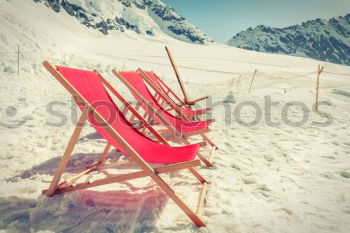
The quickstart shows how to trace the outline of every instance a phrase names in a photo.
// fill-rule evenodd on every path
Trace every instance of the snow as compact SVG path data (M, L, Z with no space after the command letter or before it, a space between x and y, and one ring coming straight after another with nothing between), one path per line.
M350 225L350 140L349 97L334 92L335 88L345 93L350 92L350 77L321 73L320 100L332 103L320 105L320 111L331 115L332 122L327 126L318 124L328 119L311 109L315 99L316 73L298 79L293 77L315 71L319 63L331 72L350 73L350 67L337 65L310 59L260 53L217 44L203 46L185 43L168 37L164 40L155 40L127 33L114 32L107 36L84 26L64 12L56 13L41 4L36 4L32 1L13 0L0 2L0 45L0 72L1 76L0 95L0 164L2 171L0 178L0 232L212 232L348 232ZM41 195L41 190L47 188L79 116L67 91L42 67L41 61L48 60L55 64L91 70L96 69L130 100L130 94L111 73L111 68L130 70L140 68L156 71L178 94L180 92L164 49L165 44L171 49L192 99L209 94L213 112L207 117L216 119L209 136L220 148L215 157L215 169L202 168L198 171L211 181L204 212L207 227L198 229L149 179L142 179L46 198ZM64 178L84 168L97 159L105 144L89 125L84 128L81 139L74 150L73 160L64 174ZM162 176L191 206L195 209L199 187L189 173L182 171ZM298 123L308 113L308 120L300 126L289 125L282 113L290 101L301 101L309 111L303 111L297 106L291 106L288 111L287 120ZM252 102L258 104L263 114L256 124L247 125L257 119L254 107L241 105ZM123 166L121 170L109 169L109 173L136 171L134 166ZM16 50L20 44L20 75L17 77ZM248 91L255 68L258 72L250 94ZM227 104L222 101L231 94L237 103ZM269 100L265 96L270 96L272 102L278 102L269 109L264 106ZM119 152L111 152L111 161L122 156ZM86 179L100 178L104 175L92 173ZM53 115L52 110L64 116ZM271 127L271 122L280 124Z
M143 26L150 30L156 28L157 26L151 18L147 16L147 12L143 10L136 7L124 7L120 1L112 0L97 1L83 0L74 0L69 2L81 7L86 10L91 14L95 14L104 19L113 19L116 17L123 18L128 22L134 25L141 23L143 24ZM146 29L141 33L145 34Z

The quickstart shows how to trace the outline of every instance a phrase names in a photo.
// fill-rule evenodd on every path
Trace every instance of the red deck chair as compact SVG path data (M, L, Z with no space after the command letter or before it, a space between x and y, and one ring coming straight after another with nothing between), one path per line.
M175 110L175 111L180 117L186 121L188 121L192 118L193 120L193 117L199 121L201 120L196 116L188 115L171 99L167 96L167 94L162 91L157 85L153 83L151 79L147 74L146 72L140 69L136 70L139 72L143 80L151 86L155 92L156 93L154 97L157 103L158 102L161 107L161 105L158 100L161 100L171 106L171 109ZM215 150L219 148L208 138L204 135L205 139L211 146L215 147ZM192 113L195 111L191 110L187 105L188 111L186 112L192 111ZM147 73L151 75L151 74L155 74L151 72Z
M134 96L138 102L138 106L142 106L146 113L158 123L168 128L172 132L179 136L175 139L181 139L184 144L189 144L186 138L193 135L199 135L207 142L212 146L212 150L210 152L209 159L207 159L199 153L200 159L208 166L213 166L212 161L211 163L210 158L213 158L214 151L218 147L204 134L210 131L208 125L214 120L208 120L204 121L194 122L190 120L184 116L186 118L181 119L172 115L162 107L151 93L138 72L118 72L112 69L112 71L128 88Z
M43 64L48 71L71 93L82 111L82 114L51 182L49 189L43 191L43 194L50 196L56 194L118 182L145 177L150 177L185 213L197 226L206 226L200 216L203 211L204 199L207 187L207 182L193 167L200 165L200 161L194 159L199 150L200 145L196 144L182 147L172 147L138 114L136 110L123 99L114 89L110 89L130 111L134 113L145 125L163 144L155 142L145 136L132 126L115 104L105 88L104 83L109 89L111 86L107 82L99 73L62 67L56 67L45 61ZM71 154L78 139L84 124L88 120L96 130L107 142L105 149L99 161L85 170L77 174L63 182L59 183L62 174L70 158ZM198 204L196 213L189 208L175 193L165 182L159 175L160 174L182 169L188 169L203 185ZM141 171L118 175L110 175L106 178L96 180L89 182L74 184L77 179L93 170L102 170L128 162L134 162L140 167ZM106 159L111 146L129 155L131 159L116 162L111 164L106 164ZM148 163L167 164L153 169Z
M161 93L167 98L162 100L167 103L170 107L169 111L170 110L173 109L177 107L178 108L185 114L189 117L195 117L206 113L210 110L209 108L196 110L193 110L172 91L154 72L152 72L144 71L140 69L138 70L142 75L142 77L144 77L149 85L153 85L158 89L157 91L163 92ZM162 99L160 95L157 92L156 99ZM206 97L203 98L199 100L202 100L208 98Z

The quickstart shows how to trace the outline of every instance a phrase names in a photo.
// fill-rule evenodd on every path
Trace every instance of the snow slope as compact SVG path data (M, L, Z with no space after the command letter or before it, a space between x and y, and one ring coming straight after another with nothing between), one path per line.
M205 46L186 43L167 37L161 40L113 31L106 36L74 19L64 11L57 13L43 5L28 1L13 0L0 2L0 78L0 159L0 232L214 232L347 232L350 226L349 218L350 214L350 142L349 97L345 93L350 92L350 77L327 74L321 74L320 101L328 101L332 105L321 105L320 110L332 116L333 122L327 126L321 126L316 122L323 122L327 119L311 110L315 99L315 74L296 79L296 75L313 72L320 63L326 70L341 73L350 73L349 67L309 59L253 52L216 44ZM130 93L111 75L111 68L133 70L139 67L155 71L180 93L164 49L165 44L171 49L192 98L210 95L212 103L207 104L214 109L210 116L216 119L209 136L221 147L214 160L216 164L214 169L201 168L199 172L211 181L204 213L207 227L198 229L148 178L86 190L51 198L41 197L41 190L47 188L71 134L78 114L67 91L42 67L41 62L48 59L55 64L100 71L121 93L131 100ZM87 125L83 132L64 177L89 165L96 159L105 146L105 142L96 135L91 127ZM186 171L163 176L171 185L192 207L196 206L198 186ZM301 101L308 109L308 120L299 127L287 123L281 113L289 101ZM239 118L236 111L246 101L256 102L262 110L263 116L253 127L245 124L257 119L254 109L248 106L243 108ZM299 122L305 112L293 105L289 110L288 119L293 122ZM235 97L237 104L223 104L224 100L231 91ZM20 75L17 77L16 50L20 44ZM265 108L267 95L276 103L270 112ZM255 69L259 70L249 95L252 74ZM110 155L112 160L124 155L113 151ZM134 166L124 166L122 172L135 170ZM267 122L270 118L281 125L272 126ZM85 179L93 179L102 176L93 173ZM121 170L109 169L111 174Z
M341 64L350 65L350 14L338 17L334 17L328 20L320 19L310 20L299 25L295 25L283 28L274 28L262 25L255 28L250 28L237 34L229 40L228 44L235 47L264 52L285 54L304 57L308 57L320 60Z

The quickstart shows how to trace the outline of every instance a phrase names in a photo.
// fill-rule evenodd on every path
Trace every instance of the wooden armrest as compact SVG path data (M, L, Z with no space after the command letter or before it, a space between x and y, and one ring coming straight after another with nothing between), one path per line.
M184 103L185 101L185 104L189 105L193 105L197 102L204 100L208 98L208 96L204 96L206 97L202 97L198 99L190 101L186 101L185 99Z

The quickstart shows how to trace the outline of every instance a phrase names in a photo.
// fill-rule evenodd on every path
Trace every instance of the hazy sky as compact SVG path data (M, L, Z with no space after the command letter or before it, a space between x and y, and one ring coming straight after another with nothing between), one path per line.
M235 34L249 27L254 27L262 24L270 26L281 27L297 24L310 19L320 18L324 18L328 19L334 16L343 15L350 13L350 0L260 0L160 0L172 7L189 21L215 40L219 42L223 42L228 40Z

